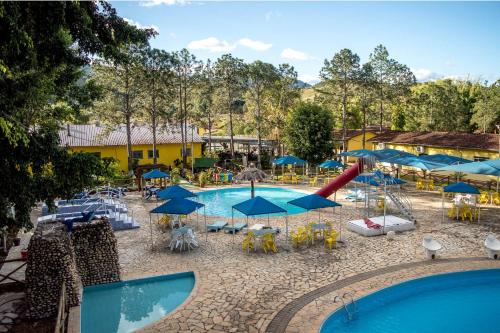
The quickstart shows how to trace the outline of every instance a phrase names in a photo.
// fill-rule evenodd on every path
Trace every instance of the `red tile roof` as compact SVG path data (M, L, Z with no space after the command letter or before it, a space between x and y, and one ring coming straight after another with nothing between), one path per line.
M499 148L499 134L483 133L447 132L412 132L386 131L368 140L369 142L384 143L407 144L414 145L456 148L477 149L494 151L498 152Z
M88 125L69 125L59 131L60 143L63 146L75 147L98 146L123 146L127 144L126 129L124 124L111 129L107 127L90 124ZM158 127L156 135L157 144L170 144L181 143L181 135L179 127ZM152 144L152 131L149 125L133 125L131 136L133 145L148 144ZM193 134L193 142L202 143L203 139L197 134L196 128ZM191 144L191 131L188 126L188 131L187 142Z

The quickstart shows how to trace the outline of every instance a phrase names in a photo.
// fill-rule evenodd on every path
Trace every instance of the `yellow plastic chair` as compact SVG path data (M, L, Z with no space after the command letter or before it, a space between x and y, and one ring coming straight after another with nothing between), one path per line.
M380 209L384 209L385 203L384 199L382 198L380 199L378 199L377 202L377 207Z
M325 235L325 239L324 241L325 247L329 248L331 250L335 247L337 239L338 234L337 233L335 230L332 230L328 232L328 235Z
M493 193L492 197L492 201L494 205L500 205L500 193L496 192L494 193Z
M299 248L299 247L307 242L308 236L306 230L303 228L299 228L299 229L297 232L293 231L291 233L291 237L293 244L294 247Z
M435 190L434 181L433 179L430 179L428 183L428 189L429 191L433 191Z
M299 177L296 175L292 175L291 178L291 183L294 184L298 184L299 180Z
M449 218L454 218L456 215L456 209L457 209L454 203L450 209L449 207L447 214Z
M416 189L419 190L423 190L424 188L424 184L422 180L420 179L418 179L416 183Z
M490 196L488 192L481 192L478 200L480 204L489 204L489 202Z
M253 251L255 248L255 236L253 232L251 231L249 231L247 235L243 240L242 245L242 250L247 252L248 253L249 253L251 249Z
M460 214L462 221L465 221L465 219L470 219L471 223L473 220L473 214L472 210L470 206L465 206L461 208L460 213Z
M272 234L264 234L262 238L262 248L266 254L270 251L277 253L278 251L275 243Z
M312 186L317 186L318 181L318 177L314 177L309 181L309 185Z

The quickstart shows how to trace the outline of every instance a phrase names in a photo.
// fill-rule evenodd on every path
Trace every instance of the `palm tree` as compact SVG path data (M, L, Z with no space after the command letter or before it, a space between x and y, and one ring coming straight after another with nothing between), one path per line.
M237 175L235 177L236 180L246 180L251 182L251 198L255 198L254 182L257 181L261 181L267 178L267 175L261 170L255 167L255 166L252 162L249 167L246 168L241 172Z

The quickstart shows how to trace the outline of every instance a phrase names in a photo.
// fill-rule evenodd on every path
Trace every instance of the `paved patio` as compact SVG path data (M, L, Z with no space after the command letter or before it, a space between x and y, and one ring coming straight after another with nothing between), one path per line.
M484 260L485 254L482 244L487 233L500 231L500 209L490 207L482 211L482 224L449 222L441 223L441 200L438 193L409 192L419 224L417 230L399 234L392 241L383 236L366 238L350 232L343 228L344 245L330 252L324 248L321 242L309 248L291 249L281 246L279 253L266 255L261 251L248 254L241 250L241 235L232 236L224 233L210 233L206 244L204 235L197 233L201 247L189 253L174 253L166 249L168 236L154 230L156 241L155 251L151 251L149 239L149 212L157 203L145 203L138 195L132 194L125 197L128 205L141 225L140 229L117 232L120 260L123 278L128 279L186 271L194 271L197 275L197 285L188 301L168 316L144 328L141 332L294 332L316 331L324 317L338 305L329 302L337 290L334 286L356 290L359 296L369 291L363 283L369 283L370 290L380 288L390 283L417 276L440 272L486 267L500 267L500 261ZM443 244L443 249L436 263L421 262L425 259L421 245L422 237L430 233ZM352 204L338 199L343 205L343 222L359 218L363 213ZM290 229L295 229L307 221L305 213L289 217ZM354 276L384 268L380 274L369 275L359 281ZM338 216L332 216L331 210L325 210L321 216L336 223ZM284 229L284 218L273 218L270 224ZM304 295L315 292L319 287L327 290L304 300ZM285 244L284 231L277 240L280 246ZM352 284L343 285L342 280L352 278ZM317 214L309 214L309 221L317 218ZM341 192L336 198L344 197ZM291 306L295 311L288 311Z

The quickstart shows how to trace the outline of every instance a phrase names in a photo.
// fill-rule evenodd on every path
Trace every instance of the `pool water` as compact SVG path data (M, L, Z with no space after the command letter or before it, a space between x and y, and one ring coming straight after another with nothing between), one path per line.
M346 311L342 308L331 314L325 321L320 329L321 333L333 332L338 333L359 333L363 332L378 333L389 333L393 332L408 333L434 333L453 332L496 333L500 332L500 269L492 269L444 274L413 280L383 289L367 296L357 301L357 311L353 312L354 306L348 305L349 310L354 313L353 319L349 321Z
M205 214L209 216L216 216L231 217L232 207L234 205L242 202L251 198L251 187L244 187L242 188L228 188L215 190L211 190L197 193L198 197L197 200L205 205ZM262 187L255 187L255 195L260 196L285 209L287 209L288 214L296 214L305 212L304 209L291 205L287 205L287 202L297 198L302 197L309 193L306 193L284 188ZM235 210L233 215L236 217L243 217L244 215ZM284 214L273 214L270 216L276 216L285 215ZM199 212L203 212L202 208Z
M120 333L131 332L151 323L165 316L184 302L194 288L195 278L192 272L182 273L120 282L88 287L84 287L81 311L81 333Z

